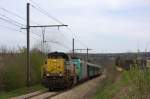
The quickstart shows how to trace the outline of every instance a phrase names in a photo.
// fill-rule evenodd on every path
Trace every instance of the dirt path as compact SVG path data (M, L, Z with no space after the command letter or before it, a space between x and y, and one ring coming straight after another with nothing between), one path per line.
M95 94L96 90L100 83L104 78L106 78L105 74L104 76L103 74L102 76L98 77L83 84L76 87L71 90L64 92L63 93L56 96L50 99L91 99L91 97Z

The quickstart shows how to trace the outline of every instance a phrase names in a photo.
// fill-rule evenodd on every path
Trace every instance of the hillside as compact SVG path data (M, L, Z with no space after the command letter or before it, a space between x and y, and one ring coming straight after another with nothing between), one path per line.
M115 79L109 76L106 81L102 83L104 84L100 86L95 97L93 98L98 99L150 99L150 81L150 69L142 70L138 68L132 68L131 70L127 71L120 72L116 71L117 72L120 74L116 75ZM112 75L112 74L110 71L108 75Z

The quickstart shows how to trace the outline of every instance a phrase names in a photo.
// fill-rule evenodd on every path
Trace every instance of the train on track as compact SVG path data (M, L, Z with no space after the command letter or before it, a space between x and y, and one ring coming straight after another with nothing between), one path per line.
M51 52L53 53L49 53L46 60L44 65L42 67L42 83L45 87L50 89L51 90L56 89L60 89L69 88L74 85L79 84L77 83L82 82L94 77L99 76L102 72L102 67L99 65L93 64L86 61L82 61L82 60L76 57L72 57L68 54L60 52Z

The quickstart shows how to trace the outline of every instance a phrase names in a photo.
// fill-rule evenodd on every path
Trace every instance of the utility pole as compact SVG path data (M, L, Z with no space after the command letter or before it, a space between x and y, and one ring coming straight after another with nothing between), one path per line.
M74 49L72 49L73 55L73 57L75 53L74 50L75 50L74 47L74 37L72 43L73 43L72 46L73 44L72 48Z
M44 28L43 32L42 30L43 34L42 32L43 36L43 43L47 41L44 40L45 28L48 27L58 27L59 30L59 27L65 26L69 26L67 25L63 25L65 24L59 25L40 25L34 26L30 25L30 3L27 3L27 14L26 12L27 16L27 24L26 28L20 28L22 29L26 29L27 33L27 87L30 87L31 78L31 74L30 59L30 30L31 26L33 28Z
M31 4L27 3L27 28L26 26L27 34L27 87L31 86L30 85L31 78L29 77L31 77L30 74L31 74L30 71L30 5Z
M43 40L42 40L44 44L45 40L45 28L42 28L42 36Z
M45 39L45 28L46 27L42 28L42 46L43 52L45 52L44 43L46 42Z
M93 50L88 48L86 49L75 49L73 50L78 50L83 51L81 50L86 50L88 52L86 53L87 59L86 59L88 62L88 56L89 52L88 54L89 50Z
M88 51L91 50L87 48L87 62L88 60Z

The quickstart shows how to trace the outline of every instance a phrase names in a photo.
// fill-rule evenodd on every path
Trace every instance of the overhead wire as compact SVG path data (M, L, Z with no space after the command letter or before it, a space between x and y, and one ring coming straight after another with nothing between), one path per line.
M13 25L17 26L17 27L22 28L18 25L9 20L8 20L1 17L0 17L0 20L2 20L12 24ZM1 27L7 28L7 29L14 30L14 31L19 31L20 30L14 29L14 28L11 28L7 26L2 26L2 25L0 25ZM37 34L36 33L32 32L34 34L38 36L41 37L41 35ZM21 30L20 31L21 31Z
M43 9L35 3L34 3L36 6L35 6L31 4L31 6L40 12L54 20L61 24L64 24L61 22L57 19L51 16L47 11ZM71 49L69 47L57 41L58 42L54 42L54 43L59 45L67 49ZM63 36L65 37L64 34ZM37 5L38 7L36 7ZM51 43L53 43L52 41Z
M0 27L6 28L6 29L18 32L25 34L27 34L25 32L18 30L14 28L8 27L9 26L0 25ZM32 38L36 39L38 38L36 38L32 36ZM32 33L35 34L36 36L36 33Z
M23 24L18 22L7 16L2 14L0 14L0 16L4 17L13 22L14 23L15 23L21 26L21 27L26 25Z
M46 41L48 42L59 45L67 49L69 49L69 47L64 45L61 43L57 41L48 40L50 41ZM0 26L1 27L14 31L19 32L20 32L24 34L26 34L26 33L13 28L7 26L1 25ZM36 37L30 36L34 39L38 40L40 39L34 38ZM35 34L36 33L31 32L31 33Z
M64 25L63 22L62 22L56 18L54 17L48 12L42 8L35 2L32 0L28 0L31 2L31 6L45 15L59 23L63 25ZM34 5L33 6L33 4L34 4Z
M0 20L2 20L11 24L20 28L23 28L21 26L17 24L10 20L6 19L2 17L0 17Z
M64 23L54 17L45 10L40 7L37 3L32 0L33 1L29 0L34 4L31 4L31 6L40 12L52 19L57 22L61 24L62 24ZM6 21L16 26L20 27L21 24L22 26L24 25L20 23L4 15L0 14L2 16L6 18L8 19L5 19L0 17L1 20ZM17 14L2 7L0 7L0 9L1 9L6 12L19 18L23 20L27 20L25 18ZM77 37L73 31L72 33L72 30L68 27L66 27L74 36L76 39L77 40L81 43L79 44L83 44L82 45L87 47L85 44L78 39L77 38ZM32 34L34 34L40 37L42 36L35 33ZM63 36L66 38L66 37L64 34Z
M46 40L45 42L49 42L54 43L63 47L67 49L70 49L67 45L61 42L57 41L50 40ZM69 41L68 39L63 33L59 32L60 33L64 36L62 37L66 37L64 38L67 39ZM56 29L52 29L55 30L56 30ZM58 30L59 29L57 29L57 30Z
M31 4L32 7L38 11L52 19L60 24L64 25L63 24L63 22L62 22L56 18L54 17L50 14L48 13L50 12L48 12L42 8L35 2L32 0L30 0ZM68 27L66 27L74 36L74 37L79 43L80 41L80 45L81 44L87 48L88 48L87 45L82 42L78 39L77 38L77 37L73 31ZM66 38L66 36L64 34L63 36ZM62 32L62 34L63 34L63 33Z
M2 7L0 7L0 9L14 16L15 16L20 19L24 21L25 21L27 20L23 17L9 10ZM40 24L34 21L32 19L31 22L36 24L38 25Z
M22 26L26 26L18 22L7 16L0 13L0 16L3 16L1 17L0 18L0 20L2 20L11 24L20 28L22 28ZM0 9L1 9L6 12L19 18L23 20L27 20L26 19L20 16L15 13L8 10L4 8L0 7ZM7 26L1 25L0 26L1 27L14 31L20 32L25 34L27 33L20 31L22 30L18 30ZM39 37L40 37L42 36L36 33L32 32L30 33L37 35ZM54 41L50 41L48 42L55 43L56 45L56 42ZM32 36L31 35L32 38L38 40L38 39ZM39 25L38 23L34 22L35 23ZM58 44L61 45L59 42ZM33 21L32 20L32 22L33 22Z
M70 42L71 41L73 40L68 40L70 39L61 32L66 32L64 30L60 30L60 32L65 39L66 40Z
M13 15L21 19L25 20L25 18L17 14L6 9L2 7L0 7L0 9L1 9L6 12L11 14L12 15Z
M1 17L0 18L1 20L11 23L11 24L16 26L20 28L22 28L23 25L25 28L25 25L16 21L13 19L7 16L0 13L0 16L3 16ZM2 7L0 7L0 9L1 9L9 13L10 14L11 14L23 20L27 20L25 18L17 14L6 9ZM32 33L34 34L40 37L42 36L33 32ZM13 29L5 26L5 28L8 28L14 30L16 29ZM36 24L38 24L37 22ZM3 18L4 17L6 18ZM32 22L33 22L33 21L32 20ZM35 22L34 21L34 23L35 23ZM1 26L2 26L2 25L1 24ZM4 27L4 26L3 25L3 27Z
M74 36L76 41L77 39L78 43L79 41L80 43L81 44L85 47L87 48L88 46L78 39L78 38L75 33L70 29L72 28L66 27Z
M0 25L0 27L1 27L14 31L20 31L14 28L8 27L9 26Z

